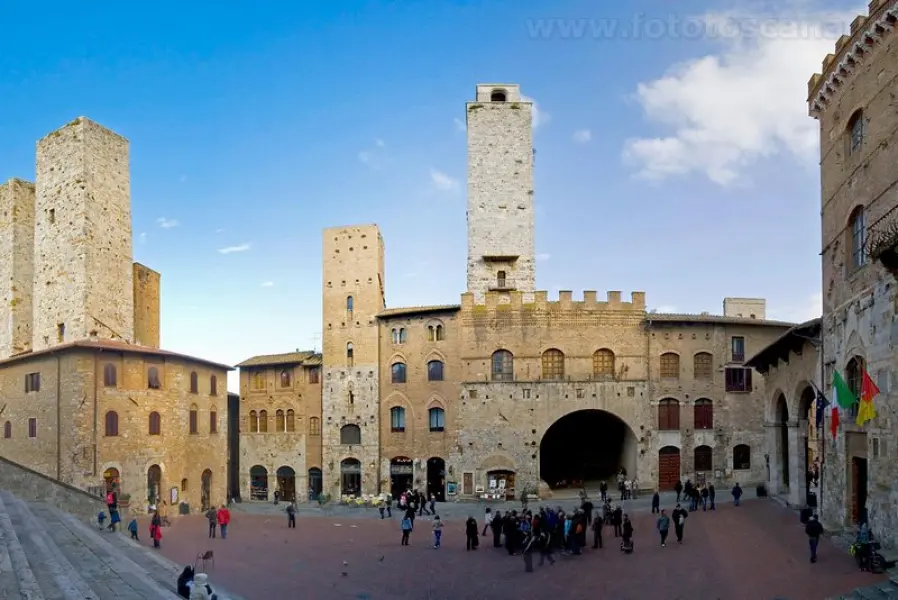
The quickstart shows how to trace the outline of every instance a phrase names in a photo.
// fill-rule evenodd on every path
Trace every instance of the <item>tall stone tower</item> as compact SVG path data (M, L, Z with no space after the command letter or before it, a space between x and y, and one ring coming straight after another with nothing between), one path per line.
M35 202L35 184L12 178L8 183L0 185L0 260L0 316L0 359L30 350L32 344L33 258Z
M468 151L468 191L467 214L468 242L467 290L474 294L475 301L481 301L487 291L522 291L526 302L531 300L535 285L533 182L532 102L522 101L518 84L477 84L476 101L466 103Z
M335 496L341 493L377 493L379 481L379 332L377 316L384 308L384 249L382 237L376 225L359 226L324 229L323 252L323 325L322 454L324 491Z
M40 140L37 145L37 169L34 244L34 316L32 346L35 351L58 344L91 337L132 341L134 329L132 243L130 200L129 145L126 139L90 120L79 118Z

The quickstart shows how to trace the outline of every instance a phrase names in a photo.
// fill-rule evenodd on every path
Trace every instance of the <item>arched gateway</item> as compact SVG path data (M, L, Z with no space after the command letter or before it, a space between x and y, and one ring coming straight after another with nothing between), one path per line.
M590 409L572 412L560 418L548 428L542 438L539 448L539 461L540 479L554 489L564 487L580 486L590 482L608 480L610 485L622 467L628 475L636 475L637 455L637 437L628 424L614 414L602 410Z

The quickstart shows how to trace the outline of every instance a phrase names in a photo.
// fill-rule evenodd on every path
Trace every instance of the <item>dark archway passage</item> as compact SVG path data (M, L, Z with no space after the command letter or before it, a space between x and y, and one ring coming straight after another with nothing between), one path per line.
M780 466L780 483L783 492L788 492L790 479L789 460L790 453L789 444L788 426L789 418L788 408L785 396L780 395L776 404L776 422L779 429L779 437L778 444L779 454L778 459Z
M629 475L636 472L636 437L627 424L613 414L599 410L581 410L566 415L554 423L545 433L540 444L540 478L552 488L580 485L584 482L614 479L622 466Z

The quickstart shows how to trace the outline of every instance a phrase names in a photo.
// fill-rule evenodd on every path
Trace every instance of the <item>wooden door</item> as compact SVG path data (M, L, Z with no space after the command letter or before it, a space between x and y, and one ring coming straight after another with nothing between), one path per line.
M680 452L678 448L670 446L662 448L659 452L659 489L664 490L673 490L680 477Z
M463 495L472 495L474 492L474 474L469 472L463 473Z

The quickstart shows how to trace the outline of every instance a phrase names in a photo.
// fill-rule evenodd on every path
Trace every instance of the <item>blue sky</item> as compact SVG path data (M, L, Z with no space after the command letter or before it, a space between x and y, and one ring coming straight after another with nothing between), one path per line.
M0 16L7 25L0 39L0 178L34 178L34 141L77 116L88 116L130 139L135 259L163 273L163 346L233 364L251 355L320 345L321 228L376 221L385 237L387 302L391 306L457 302L465 284L465 106L478 82L515 82L537 104L536 177L538 285L542 290L644 290L650 307L683 312L720 311L724 296L765 297L770 317L800 320L819 312L819 185L815 122L806 116L806 81L861 4L800 2L771 6L658 0L617 3L580 0L315 1L262 3L160 1L144 7L125 2L74 11L59 2L4 4Z

